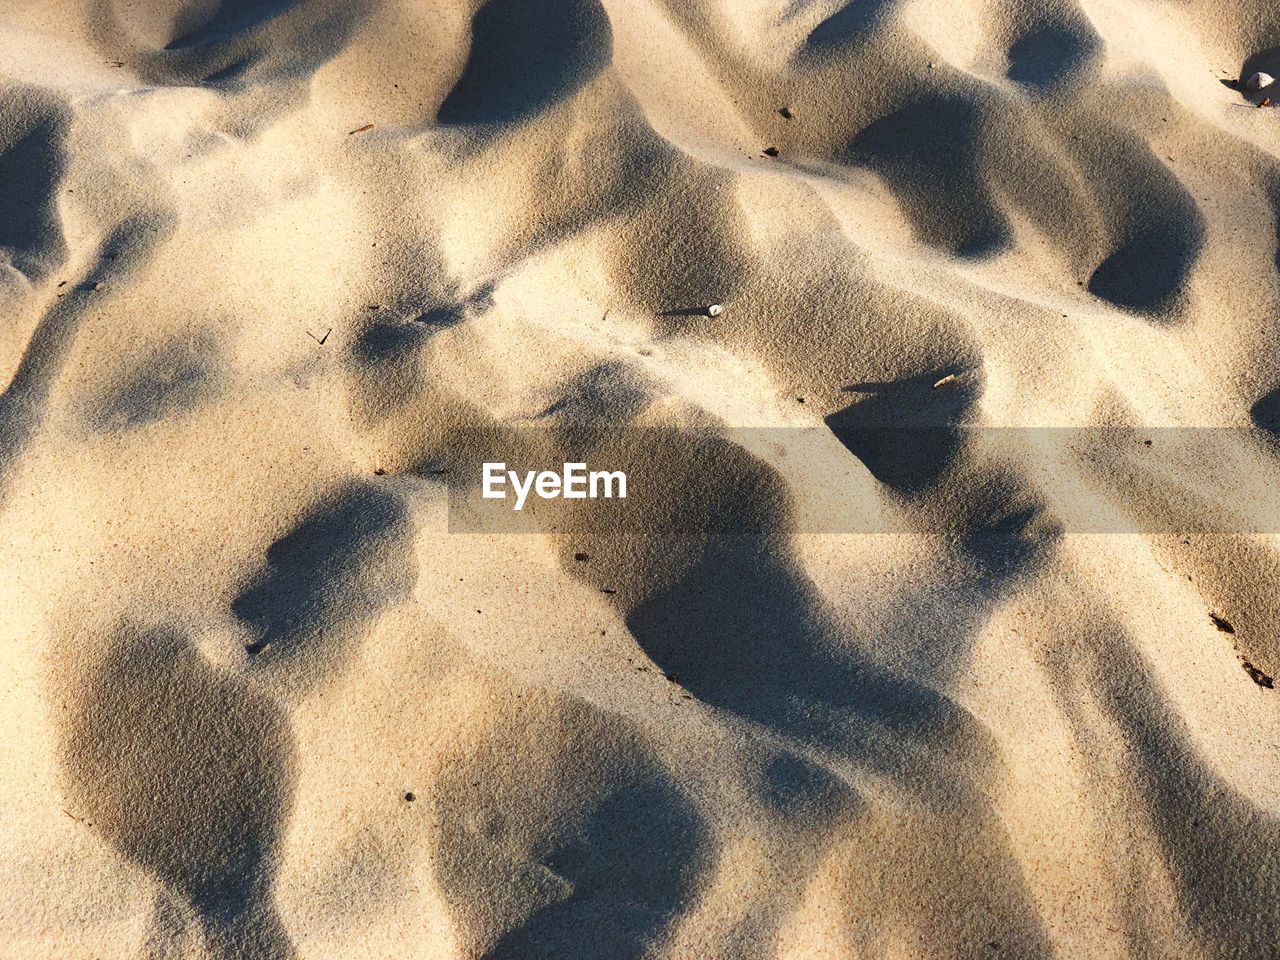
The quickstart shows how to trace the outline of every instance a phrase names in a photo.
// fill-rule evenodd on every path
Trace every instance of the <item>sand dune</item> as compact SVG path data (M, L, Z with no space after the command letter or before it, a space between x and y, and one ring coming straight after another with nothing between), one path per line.
M1280 948L1279 512L1280 85L1250 93L1241 81L1261 70L1280 77L1280 6L1258 0L12 0L0 14L0 630L4 651L0 956L19 958L669 958L1274 957ZM626 502L562 501L536 515L480 513L478 465L490 455L530 465L577 459L633 473Z

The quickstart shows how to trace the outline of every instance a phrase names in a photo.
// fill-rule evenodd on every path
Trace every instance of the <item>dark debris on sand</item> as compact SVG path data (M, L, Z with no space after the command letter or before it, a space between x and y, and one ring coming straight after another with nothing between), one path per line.
M1274 678L1257 667L1250 661L1246 659L1242 659L1242 666L1251 679L1259 686L1266 689L1274 689Z

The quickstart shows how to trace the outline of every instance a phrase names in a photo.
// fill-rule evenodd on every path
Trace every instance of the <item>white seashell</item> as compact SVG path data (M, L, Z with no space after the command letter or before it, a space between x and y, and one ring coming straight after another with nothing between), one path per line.
M1264 89L1275 83L1275 78L1268 74L1263 72L1259 72L1252 75L1246 82L1246 89L1251 92L1256 92Z
M706 312L709 317L718 317L724 312L724 304L713 304L706 307Z
M948 387L958 382L958 378L956 374L948 374L934 384L932 389L936 390Z

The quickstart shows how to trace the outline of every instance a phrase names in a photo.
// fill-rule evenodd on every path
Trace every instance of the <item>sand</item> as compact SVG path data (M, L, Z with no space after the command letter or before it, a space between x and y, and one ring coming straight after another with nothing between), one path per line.
M669 958L1274 957L1280 947L1280 590L1280 459L1280 113L1238 82L1261 69L1280 76L1280 5L1257 0L13 0L0 11L0 737L0 956L16 958ZM485 451L551 462L585 447L595 466L636 471L626 505L562 501L543 520L476 521L464 495Z

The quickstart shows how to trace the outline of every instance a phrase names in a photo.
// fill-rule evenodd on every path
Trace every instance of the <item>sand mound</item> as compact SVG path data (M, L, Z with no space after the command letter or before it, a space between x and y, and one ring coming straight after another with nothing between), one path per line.
M1280 920L1278 701L1280 534L1280 114L1241 79L1280 71L1280 8L1272 2L1045 0L17 0L0 15L0 573L6 688L0 957L779 957L1273 957ZM568 503L500 529L471 510L479 462L495 451L511 462L591 461L633 473L627 503Z

